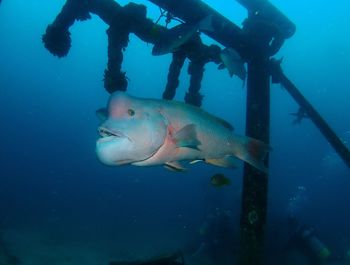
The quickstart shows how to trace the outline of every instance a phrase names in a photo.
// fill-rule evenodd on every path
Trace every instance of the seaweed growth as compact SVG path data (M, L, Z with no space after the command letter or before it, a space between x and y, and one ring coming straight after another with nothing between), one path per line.
M108 59L107 66L104 72L104 87L108 93L112 93L116 91L127 91L128 79L125 71L122 70L123 54L128 45L130 32L134 34L140 39L145 42L154 44L153 55L161 55L167 53L173 53L173 58L169 68L169 72L167 82L163 96L164 99L173 99L175 95L179 82L179 77L180 71L183 66L185 59L190 59L190 64L188 70L190 77L190 85L185 97L186 102L200 107L202 101L203 95L200 94L201 83L203 76L205 64L212 62L219 64L221 63L220 54L221 50L219 46L215 45L206 45L202 42L198 32L200 26L195 23L190 27L184 24L173 30L154 22L147 17L147 13L146 6L130 2L126 5L122 6L112 0L87 0L83 1L73 0L68 0L52 24L48 25L45 33L42 38L45 48L54 55L61 58L68 55L71 45L71 35L68 29L77 21L83 21L91 18L90 13L98 15L110 27L107 29L108 43ZM180 42L170 43L161 53L157 53L155 48L168 40L169 36ZM175 17L168 13L167 16L167 25ZM182 39L183 34L187 34L186 40Z

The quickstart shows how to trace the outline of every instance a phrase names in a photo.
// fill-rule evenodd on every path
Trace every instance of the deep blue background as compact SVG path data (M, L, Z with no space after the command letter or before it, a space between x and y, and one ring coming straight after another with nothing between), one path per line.
M62 242L92 240L97 245L107 241L123 244L126 250L129 245L140 246L152 239L152 246L143 247L149 252L158 245L177 246L197 230L204 217L212 207L230 208L238 230L242 170L227 170L201 164L193 165L188 172L181 174L169 172L161 167L144 168L127 166L118 168L109 168L99 163L94 152L98 121L93 112L106 104L108 96L103 87L102 79L107 59L106 25L96 16L84 23L77 23L71 28L72 47L67 57L59 59L51 55L42 45L41 36L60 10L65 1L21 0L4 0L0 7L0 204L0 230L14 229L39 230ZM292 117L288 114L296 111L298 107L285 90L279 86L272 86L271 141L272 146L269 194L269 221L274 230L285 219L290 201L298 192L298 187L302 185L306 189L295 211L301 221L314 225L334 246L340 237L350 246L350 192L350 172L311 122L307 119L299 126L292 125ZM283 69L341 138L350 142L350 74L350 22L348 14L350 3L345 0L338 1L333 5L327 1L290 1L274 0L275 4L298 26L295 36L286 42L277 57L284 57ZM238 78L230 78L226 71L218 71L215 64L207 64L201 92L205 95L203 106L208 111L231 122L239 133L244 134L245 104L246 91ZM152 45L144 43L132 35L122 65L130 79L128 91L133 95L159 98L163 91L171 56L151 57ZM235 1L221 0L205 1L240 25L246 13ZM231 178L232 186L214 190L209 183L210 176L221 171ZM184 68L176 99L182 100L188 86L188 77ZM134 1L149 5L148 16L155 19L159 16L158 9L145 1ZM214 43L209 38L203 37L207 43ZM128 1L119 1L123 6Z

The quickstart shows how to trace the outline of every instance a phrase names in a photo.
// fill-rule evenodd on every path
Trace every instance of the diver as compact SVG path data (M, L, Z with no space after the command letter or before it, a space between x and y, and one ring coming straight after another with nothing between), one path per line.
M316 231L315 227L307 225L301 223L298 217L301 209L307 200L307 189L303 186L298 186L295 194L290 199L287 208L287 227L288 237L287 242L283 248L282 253L286 260L285 264L299 264L316 265L325 264L329 265L334 264L349 264L350 260L346 262L346 254L343 256L344 250L337 249L337 254L335 251L331 251L329 247Z
M320 238L316 232L315 228L310 226L303 225L291 214L288 218L289 237L288 241L283 250L286 252L293 250L301 254L306 260L307 264L312 265L329 264L333 261L339 258L332 256L331 252L324 242Z
M196 247L192 249L189 258L193 260L201 261L202 259L209 260L211 264L232 264L234 260L233 254L234 246L232 220L229 210L224 210L219 208L215 208L214 212L208 214L205 220L200 227L199 232L199 236L197 239Z

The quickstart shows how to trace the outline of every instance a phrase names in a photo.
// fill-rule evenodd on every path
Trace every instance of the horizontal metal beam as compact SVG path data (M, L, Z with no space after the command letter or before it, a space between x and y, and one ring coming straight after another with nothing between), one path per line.
M249 20L245 24L248 30L244 30L222 15L214 9L200 0L148 0L178 17L187 22L194 22L199 21L204 18L210 16L212 17L212 25L215 31L204 31L205 34L227 47L232 47L240 54L243 59L249 60L266 55L266 46L256 42L256 34L265 35L271 42L269 54L270 56L276 53L283 43L285 39L291 37L295 31L295 25L287 18L275 7L266 0L244 0L238 1L249 10ZM262 24L262 28L255 32L248 31L252 28L257 29L256 25Z
M241 28L236 25L228 19L203 2L198 0L147 0L168 11L186 22L194 22L199 21L204 18L210 16L212 17L214 31L209 32L205 32L205 34L227 47L233 47L244 58L249 58L254 53L253 44L243 32Z

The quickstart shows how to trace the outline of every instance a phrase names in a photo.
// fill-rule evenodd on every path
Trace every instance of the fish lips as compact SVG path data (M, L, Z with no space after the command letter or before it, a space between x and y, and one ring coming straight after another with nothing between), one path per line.
M102 138L99 138L97 142L100 143L112 141L116 140L119 138L125 138L132 142L132 140L127 136L123 133L122 132L113 130L113 131L101 126L101 127L98 128L98 131L101 137Z
M132 160L124 158L122 153L118 150L119 148L117 147L124 145L129 145L130 143L128 139L123 137L107 136L109 137L104 137L99 139L96 143L96 153L99 160L104 164L110 166L116 166L126 164L128 164L132 162Z
M118 155L116 155L116 146L127 145L131 145L131 139L124 134L118 131L112 131L107 129L103 127L99 127L98 131L101 137L97 140L96 145L96 153L99 159L103 164L111 166L121 165L130 163L132 161L128 159L117 159Z

